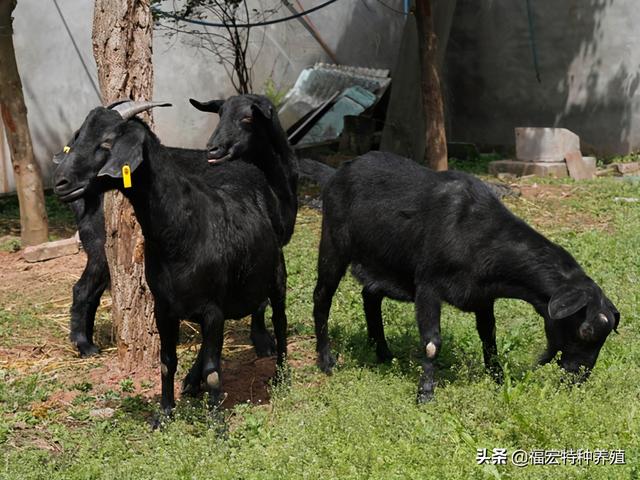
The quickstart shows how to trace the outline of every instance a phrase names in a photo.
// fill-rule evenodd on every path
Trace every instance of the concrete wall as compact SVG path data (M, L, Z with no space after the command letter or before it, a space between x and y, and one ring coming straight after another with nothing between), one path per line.
M89 110L100 103L76 53L52 1L34 0L20 0L14 13L14 39L18 64L22 78L36 158L43 168L45 183L49 183L52 167L50 159L66 142L82 122ZM173 102L174 108L156 110L155 117L158 134L165 144L189 147L204 147L217 121L217 116L200 113L188 104L189 97L205 100L229 96L234 93L224 71L209 52L195 46L192 38L184 35L170 36L157 29L154 34L155 99ZM384 7L376 0L342 0L308 16L341 63L371 67L392 68L396 54L404 17ZM267 79L272 79L279 88L291 87L302 69L320 61L329 61L328 57L297 20L275 25L253 29L251 51L256 60L254 72L254 89L260 93ZM85 0L57 0L93 78L97 84L91 41L93 2ZM393 8L402 10L402 0L384 0ZM318 0L299 0L303 7L308 8L318 4ZM290 12L283 7L277 16L288 16ZM10 191L15 187L11 175L9 179ZM252 6L259 6L259 0L250 0Z
M515 126L556 126L571 129L581 137L583 150L604 154L623 154L640 149L640 31L637 27L640 20L638 0L531 0L540 69L541 83L536 80L533 64L525 1L497 0L488 1L458 0L446 57L450 139L489 144L513 145Z

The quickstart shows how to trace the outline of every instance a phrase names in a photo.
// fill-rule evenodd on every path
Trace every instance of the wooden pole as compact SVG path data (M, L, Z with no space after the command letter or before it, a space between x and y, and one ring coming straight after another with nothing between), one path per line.
M9 146L20 210L21 242L23 247L43 243L48 240L48 223L44 200L44 192L40 168L35 159L28 124L21 79L18 70L13 42L12 13L16 5L16 0L0 0L0 113L6 130L7 142Z
M421 63L421 80L422 100L425 123L425 164L435 170L447 170L448 166L446 134L445 129L444 104L438 66L438 53L431 0L416 0L416 17L419 39Z
M122 371L132 371L141 366L157 365L159 361L160 341L156 330L152 296L144 278L144 239L131 206L120 192L107 192L104 201L106 238L106 252L111 276L112 320L116 331L119 362ZM134 100L152 100L153 91L152 40L153 24L149 0L96 0L94 10L93 37L93 51L96 62L101 93L106 104L122 98L130 98ZM152 117L146 114L142 117L152 126Z

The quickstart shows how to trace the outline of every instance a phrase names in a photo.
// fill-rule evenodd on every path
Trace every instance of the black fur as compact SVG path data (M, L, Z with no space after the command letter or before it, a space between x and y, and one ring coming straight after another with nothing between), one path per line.
M286 317L285 312L286 272L278 234L284 226L277 226L277 200L259 169L244 162L235 162L213 169L207 163L204 151L164 147L143 122L136 119L123 121L117 112L100 107L90 112L55 175L55 192L64 201L93 197L112 189L119 189L131 202L145 238L145 270L147 282L154 297L156 321L161 341L162 383L162 409L169 415L174 405L173 383L177 364L176 345L180 318L199 322L202 332L202 344L197 361L185 381L197 389L202 381L209 394L212 407L219 402L221 391L221 356L224 320L228 318L240 318L256 311L267 300L271 301L277 345L277 362L282 366L286 353ZM132 188L123 188L121 168L126 164L132 165Z
M606 337L618 324L620 314L595 282L589 278L569 253L537 232L506 209L488 187L473 176L457 172L435 172L406 159L388 153L372 152L342 166L327 183L323 192L323 220L318 267L318 279L314 294L314 318L316 327L318 360L321 369L330 373L335 361L329 347L327 320L333 295L347 267L351 265L353 274L363 286L363 299L369 335L375 341L379 358L385 360L391 357L384 336L380 306L383 297L415 302L417 322L425 355L418 396L419 402L432 398L434 361L441 347L440 310L443 301L462 310L475 313L478 331L482 341L485 365L498 377L501 373L496 357L494 302L496 298L516 298L529 302L544 319L548 346L540 362L548 362L562 351L559 362L567 371L578 372L582 366L588 372L594 365Z
M73 300L70 313L70 338L82 357L90 356L99 353L99 348L93 343L93 332L96 311L103 293L110 284L110 276L105 251L105 231L102 195L85 198L79 198L69 204L74 214L83 248L87 255L87 262L81 277L73 288ZM263 304L252 316L250 337L258 357L267 357L275 354L275 343L273 338L266 328L264 315L267 304ZM199 392L199 388L185 382L185 393L195 395ZM64 152L54 155L54 163L59 163L64 157ZM282 231L278 223L282 220L278 217L274 222L274 226ZM117 102L107 107L109 108L123 102ZM76 132L72 144L75 140Z
M312 159L300 158L298 163L299 167L299 174L301 178L311 180L317 183L323 188L333 176L335 172L335 168L332 167L321 162L316 161Z
M77 348L82 357L90 356L98 353L100 349L93 343L93 333L96 311L99 305L102 294L109 285L110 279L108 265L104 248L105 244L105 231L102 201L102 195L77 199L69 204L74 214L83 248L87 256L87 262L84 270L80 278L73 287L73 299L70 314L70 339Z
M193 106L202 111L218 113L220 121L207 144L209 162L216 165L229 161L240 160L253 164L263 171L279 202L279 211L284 228L281 244L286 245L293 234L298 205L297 200L298 162L281 126L274 106L265 96L248 94L230 97L226 100L214 100L202 103L190 98Z
M281 245L286 245L293 234L297 212L297 161L281 126L274 106L265 96L249 94L231 97L226 100L212 100L204 103L190 98L190 103L199 110L219 114L220 120L207 144L208 158L213 168L226 162L240 160L256 166L263 172L278 201L278 208L271 213L277 216L272 219L279 236ZM259 357L273 354L274 343L265 326L264 319L265 303L252 316L251 337Z

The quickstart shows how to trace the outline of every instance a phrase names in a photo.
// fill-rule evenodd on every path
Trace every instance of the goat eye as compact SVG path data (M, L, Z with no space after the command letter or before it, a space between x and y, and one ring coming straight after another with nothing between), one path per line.
M253 120L254 119L250 116L246 116L241 119L241 123L246 124L251 124Z
M113 145L109 142L102 142L99 147L102 149L107 150L111 150L112 146Z

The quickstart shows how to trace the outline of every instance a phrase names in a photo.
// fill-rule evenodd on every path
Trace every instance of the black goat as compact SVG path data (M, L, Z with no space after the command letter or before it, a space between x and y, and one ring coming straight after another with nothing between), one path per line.
M277 216L274 220L274 226L284 226L280 236L280 243L283 247L289 242L294 230L298 206L297 199L297 163L295 155L280 124L275 108L268 98L258 95L249 94L231 97L226 100L214 100L203 103L190 98L190 103L200 111L217 113L221 120L207 143L208 159L212 165L219 165L225 162L239 160L255 165L263 172L278 201ZM261 345L262 350L269 352L269 345L273 343L264 323L265 302L252 316L251 338L256 346Z
M77 199L69 204L74 214L83 248L87 255L87 262L84 270L80 278L73 287L73 299L70 314L70 339L77 348L82 357L94 355L99 352L98 348L93 342L93 334L96 311L99 305L102 294L109 285L110 277L107 260L104 248L105 244L105 234L104 217L101 194L96 196Z
M82 357L98 354L99 350L93 341L93 332L96 312L102 295L111 282L105 250L105 230L103 204L103 195L95 196L79 198L69 204L75 218L83 248L87 255L87 263L80 278L73 287L73 298L70 314L70 338ZM265 306L261 306L257 314L252 315L251 324L251 339L258 357L266 357L275 354L275 342L266 328L264 314ZM184 385L186 394L195 395L200 391L186 381ZM58 164L65 155L59 154L54 157L54 163Z
M98 107L90 112L56 170L54 191L63 201L70 202L79 198L90 198L109 190L119 189L131 202L145 238L145 277L154 297L156 324L161 338L162 410L169 415L174 405L174 377L177 365L176 346L180 319L188 319L201 324L202 343L198 358L185 381L196 390L203 381L209 394L211 407L218 403L221 391L221 356L224 320L228 318L240 318L253 312L268 299L272 306L278 365L283 365L286 353L286 271L278 234L283 228L274 224L277 201L260 170L243 162L236 162L214 169L207 164L205 151L164 147L142 121L130 117L155 105L145 101L141 106L129 103L117 105L113 109Z
M323 191L323 218L318 267L318 279L314 294L314 313L319 367L329 373L335 363L329 344L327 321L333 295L349 264L355 277L363 286L362 294L369 337L375 342L378 359L387 361L391 356L384 335L381 308L382 297L414 302L421 340L425 355L418 393L419 402L431 398L434 387L434 362L441 348L440 310L443 301L462 310L475 313L486 367L499 377L501 372L496 356L494 301L498 298L517 298L529 302L544 319L548 345L540 363L549 362L561 351L559 364L570 373L585 369L584 379L595 363L601 348L610 331L618 328L619 313L597 284L589 278L569 253L537 232L506 209L485 184L472 176L457 172L435 172L406 159L388 153L372 152L342 166L327 183Z

